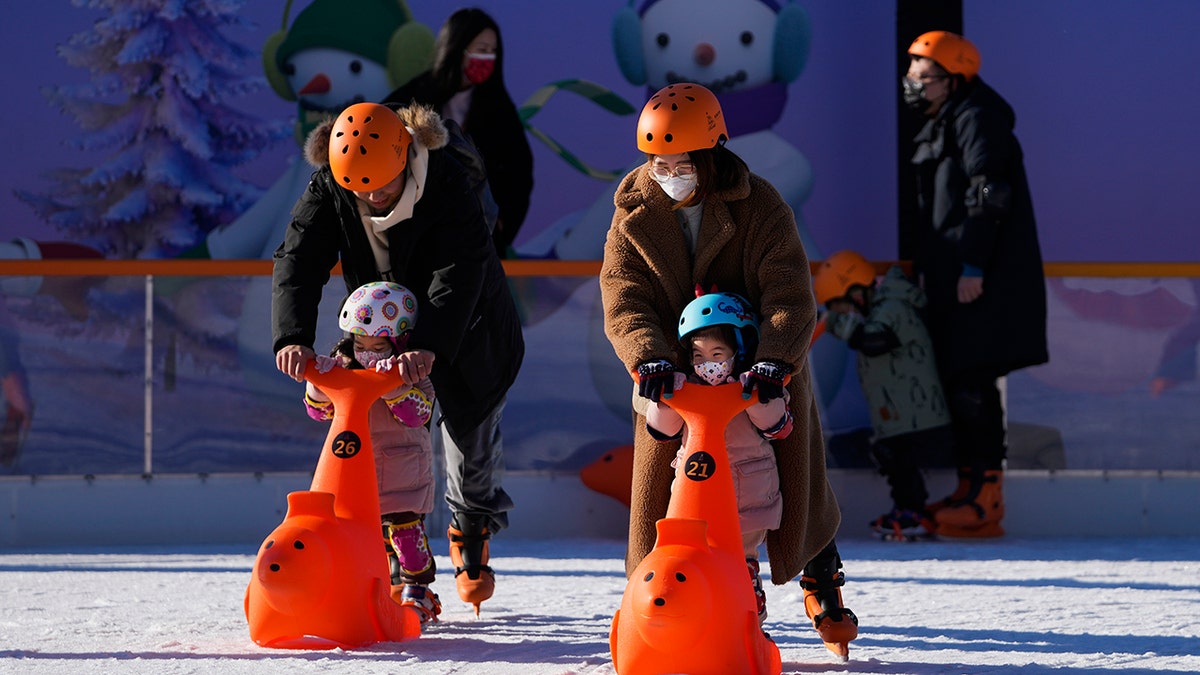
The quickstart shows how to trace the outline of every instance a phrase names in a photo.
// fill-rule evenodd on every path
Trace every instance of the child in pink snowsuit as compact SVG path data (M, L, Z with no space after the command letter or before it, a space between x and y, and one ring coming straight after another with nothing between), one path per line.
M435 395L428 375L414 385L405 383L383 395L368 411L368 423L375 460L384 535L392 579L392 596L398 603L412 605L421 613L423 622L435 620L441 608L438 596L427 588L435 580L436 566L428 545L423 521L434 504L433 454L428 424ZM373 282L356 289L347 299L340 314L339 327L348 334L333 349L330 356L317 355L317 369L323 373L334 367L391 370L404 350L417 316L416 298L408 289L391 282ZM333 402L309 381L306 386L305 403L309 415L320 422L334 418Z
M783 513L777 465L771 440L786 438L792 430L793 420L787 406L789 397L785 388L784 396L765 403L757 403L735 417L726 428L725 440L736 491L745 558L757 599L760 624L766 617L766 600L759 574L758 549L765 540L768 531L778 528ZM748 364L752 363L757 342L757 322L746 300L732 293L711 293L698 296L683 310L679 330L681 343L691 348L694 375L675 374L675 389L681 388L685 382L711 386L740 381ZM664 402L648 404L646 418L649 434L661 441L681 438L682 443L672 464L676 471L675 486L682 478L688 451L688 434L682 417Z

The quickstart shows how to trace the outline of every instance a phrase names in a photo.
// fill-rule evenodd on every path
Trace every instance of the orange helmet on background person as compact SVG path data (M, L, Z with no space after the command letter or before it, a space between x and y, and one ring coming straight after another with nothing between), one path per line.
M849 250L843 250L832 254L821 262L813 278L813 290L817 303L823 305L831 300L845 296L854 285L869 287L875 282L876 274L873 265L859 253Z
M679 154L696 150L709 149L728 139L728 132L720 105L715 95L705 87L691 83L679 83L666 86L654 94L645 105L639 118L637 130L637 147L641 152L657 155Z
M357 192L370 192L383 187L396 178L406 167L408 150L412 140L412 136L394 111L380 104L365 102L349 106L339 116L330 131L329 160L335 180L344 188Z
M968 81L972 80L978 73L980 65L980 55L978 49L968 40L962 36L948 31L929 31L917 37L907 51L910 55L928 58L936 62L949 73L962 76Z

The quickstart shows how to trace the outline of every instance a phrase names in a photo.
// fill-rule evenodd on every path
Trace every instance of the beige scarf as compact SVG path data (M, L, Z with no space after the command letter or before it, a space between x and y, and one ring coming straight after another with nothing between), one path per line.
M390 228L410 218L416 203L421 199L428 173L428 149L417 141L415 135L409 148L405 172L405 185L398 201L389 214L382 216L374 216L364 213L360 206L359 213L376 261L376 265L384 280L392 281L386 231Z

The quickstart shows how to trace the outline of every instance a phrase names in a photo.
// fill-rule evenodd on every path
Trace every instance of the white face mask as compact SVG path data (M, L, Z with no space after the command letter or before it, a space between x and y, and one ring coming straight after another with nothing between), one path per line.
M700 363L694 365L694 370L698 376L710 385L714 386L726 383L732 381L733 359L720 362L714 362L708 361Z
M383 352L367 351L354 350L355 359L366 369L373 369L376 363L389 357L392 354Z
M697 186L697 179L694 175L686 177L673 176L665 180L657 181L666 194L673 200L677 202L683 200L695 190Z

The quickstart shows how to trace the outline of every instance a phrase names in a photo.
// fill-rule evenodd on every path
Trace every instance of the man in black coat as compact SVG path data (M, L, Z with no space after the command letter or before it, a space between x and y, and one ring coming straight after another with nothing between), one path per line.
M903 83L905 103L930 119L915 138L917 147L912 160L917 173L919 218L914 267L929 297L927 318L954 427L960 482L952 495L932 505L939 533L954 536L1000 536L1003 513L1002 472L1007 450L1004 415L997 379L1013 370L1047 362L1045 281L1033 210L1019 143L1013 133L1015 117L1009 104L978 77L979 53L972 43L954 33L935 31L920 35L909 48L910 66Z
M416 106L395 111L377 103L360 103L311 132L305 149L307 160L317 168L306 191L294 207L284 240L274 254L272 311L273 343L279 370L299 381L313 352L320 293L339 259L348 292L367 282L385 280L401 284L416 294L420 316L398 365L405 382L416 382L428 374L436 391L434 443L444 447L447 466L447 501L453 513L449 534L459 596L476 607L493 594L494 578L488 563L488 537L505 527L512 501L500 485L503 461L499 426L508 390L516 378L525 351L518 314L488 230L480 198L465 167L450 150L450 132L435 111Z

